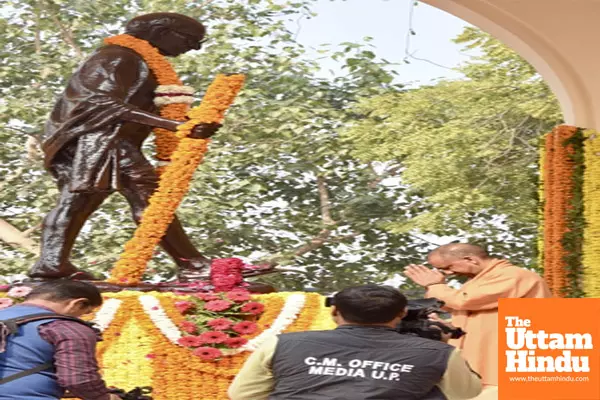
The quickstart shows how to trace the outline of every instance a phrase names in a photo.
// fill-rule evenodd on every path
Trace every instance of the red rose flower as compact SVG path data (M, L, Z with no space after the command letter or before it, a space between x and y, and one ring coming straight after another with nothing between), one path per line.
M225 340L230 337L226 334L222 332L208 331L209 332L205 332L200 335L201 340L205 343L216 344L225 342Z
M204 342L201 337L197 336L185 336L178 339L177 343L183 346L188 347L195 347L200 346L204 344Z
M239 337L235 337L237 338L230 338L225 340L225 345L230 348L239 348L246 344L248 341L247 339Z
M219 349L211 347L199 347L193 351L193 354L199 357L204 360L212 360L222 356L222 352Z
M197 327L194 323L187 321L183 321L180 326L183 331L191 334L196 333L197 329Z
M174 306L182 314L191 309L195 306L194 305L192 302L188 301L177 301Z
M209 326L215 330L219 331L229 329L233 323L232 321L226 318L219 318L208 321L207 324Z
M254 302L250 302L242 306L241 311L245 313L250 313L256 315L261 314L264 310L264 306L262 303Z
M212 283L214 287L215 285L215 290L220 291L224 291L232 289L238 282L239 284L239 280L234 276L222 275L224 276L217 276L212 279Z
M254 333L257 329L257 325L253 322L245 321L246 322L241 322L234 325L232 328L234 331L240 334L250 334Z
M232 304L231 302L224 300L214 300L208 302L204 304L204 308L207 310L217 312L226 310L230 308Z
M194 296L201 300L206 301L218 300L220 298L216 295L211 293L195 293Z
M227 293L226 296L229 299L236 302L242 302L247 301L251 299L249 292L242 290L235 290Z
M242 269L244 266L243 260L236 258L226 258L224 259L219 259L211 261L211 271L210 275L211 283L214 287L216 291L228 291L232 289L243 282Z

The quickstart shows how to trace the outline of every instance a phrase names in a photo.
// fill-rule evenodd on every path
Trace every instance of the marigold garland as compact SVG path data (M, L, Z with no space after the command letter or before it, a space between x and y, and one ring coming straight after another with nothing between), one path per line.
M147 64L155 78L158 84L166 86L171 85L182 86L182 83L169 61L154 47L148 42L127 34L123 34L104 39L105 45L116 45L128 48L133 50L141 56ZM168 162L179 144L179 138L172 132L165 129L157 128L153 130L155 135L156 157L159 161ZM183 121L189 108L189 104L185 103L172 103L160 106L160 115L165 118ZM161 172L162 168L157 169Z
M583 183L583 187L584 213L586 224L584 231L583 258L583 289L587 297L591 297L596 298L600 297L600 178L600 138L597 131L591 130L587 130L583 133L587 140L584 142L585 162L585 167Z
M228 400L227 390L232 380L251 353L246 352L223 358L216 362L203 362L187 348L175 344L162 334L155 323L144 310L139 300L143 296L153 296L175 326L186 319L176 307L176 302L189 299L189 297L170 293L123 291L104 295L106 299L121 299L122 303L117 312L104 331L104 341L99 344L100 362L107 384L128 389L150 383L153 388L152 397L156 400L195 400L200 398L204 400ZM325 307L323 296L313 293L303 293L306 299L303 308L298 316L285 331L292 332L314 329L318 326L331 327L330 310ZM251 296L255 300L266 305L265 311L257 322L260 333L268 328L281 312L286 299L298 294L285 292ZM327 321L319 321L322 317Z
M571 180L566 217L567 228L561 240L565 253L563 260L564 266L567 276L567 287L563 289L564 296L574 298L583 297L581 280L582 276L582 262L584 227L585 223L583 197L584 161L585 157L584 152L584 137L582 129L576 128L565 141L563 144L567 150L570 167L570 176Z
M554 184L553 178L554 142L555 136L551 133L546 135L544 145L545 149L543 169L543 182L544 188L543 193L544 217L544 228L543 239L544 243L543 247L544 251L542 255L544 271L544 278L551 290L554 283L554 271L555 263L553 262L554 234L553 212L554 208L553 202Z
M544 216L545 210L544 206L545 202L545 183L544 179L546 170L545 166L546 158L546 143L549 133L542 136L539 147L539 157L538 200L538 226L537 249L537 267L543 269L544 265ZM546 271L544 270L544 276L547 277Z
M171 162L161 176L158 189L149 200L149 204L142 215L141 222L135 232L133 238L124 246L124 251L112 271L108 282L126 285L134 285L139 283L146 269L147 264L151 259L155 249L172 221L176 210L188 190L190 182L196 169L203 159L208 146L209 140L187 138L196 125L203 123L219 123L223 120L226 110L230 107L242 86L244 81L244 75L225 75L219 74L209 87L201 104L189 112L189 121L179 126L177 135L181 140Z
M577 180L577 147L576 140L580 130L572 126L562 125L557 127L547 136L546 143L544 173L544 245L544 263L545 277L555 297L569 297L577 295L578 279L578 260L581 255L573 238L574 230L578 228L579 221L573 220L578 212L576 208L577 196L577 189L575 184Z
M565 297L564 291L567 286L567 273L563 260L566 254L562 241L563 236L567 231L567 210L569 203L572 188L571 181L572 166L568 158L569 154L568 149L564 146L564 142L574 133L574 129L562 126L556 128L553 134L555 135L554 148L553 181L554 179L553 198L553 246L551 250L553 254L552 260L553 264L552 270L553 276L553 294L558 297Z

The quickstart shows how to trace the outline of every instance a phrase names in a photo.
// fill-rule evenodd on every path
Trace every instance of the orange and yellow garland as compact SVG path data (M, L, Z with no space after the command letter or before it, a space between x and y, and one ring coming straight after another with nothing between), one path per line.
M142 57L152 72L159 85L177 85L181 87L182 83L169 61L154 47L148 42L127 34L123 34L104 39L105 45L116 45L132 49ZM165 129L158 128L153 130L155 136L156 158L161 161L166 162L170 161L171 156L175 151L179 143L179 139L171 132ZM183 121L189 108L189 104L168 104L161 107L160 111L160 115L165 118Z
M203 159L208 147L209 140L188 138L195 126L204 123L219 123L223 121L225 112L231 105L244 83L244 75L225 75L219 74L209 87L200 105L187 112L187 104L167 104L161 108L161 115L169 119L184 120L186 116L190 119L178 127L177 133L157 129L157 159L171 161L162 173L158 189L152 196L132 239L125 246L124 251L111 272L108 282L124 285L134 285L139 283L156 248L173 219L176 210L189 188L189 184L196 169ZM182 85L169 62L153 47L147 42L128 35L120 35L105 40L105 44L118 45L132 49L144 58L160 85Z
M543 173L544 215L544 242L543 247L544 277L555 297L567 297L570 283L569 266L566 260L571 254L565 249L564 238L569 232L569 213L572 208L572 201L574 194L574 183L575 163L573 159L574 147L567 142L579 131L577 127L562 125L555 128L550 134L546 135L545 142Z
M181 400L228 400L227 390L233 379L251 353L245 352L220 359L216 361L201 361L190 349L173 344L164 336L141 306L139 300L140 296L152 296L156 298L170 320L177 324L186 319L175 306L175 302L187 298L169 293L142 293L130 291L123 291L118 293L105 294L106 299L115 298L123 301L116 315L104 333L104 340L98 349L100 365L107 384L128 390L138 386L150 385L153 389L152 397L156 400L176 399ZM324 306L323 296L315 293L304 293L305 302L297 317L284 332L294 332L321 329L331 329L335 326L331 318L329 309ZM262 314L257 322L259 333L266 329L281 312L286 299L296 293L274 293L263 295L253 295L254 300L263 302L266 312Z

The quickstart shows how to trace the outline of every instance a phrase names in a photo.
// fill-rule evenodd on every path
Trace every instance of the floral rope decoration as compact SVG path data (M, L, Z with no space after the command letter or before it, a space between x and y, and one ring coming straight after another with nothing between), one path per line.
M555 128L553 132L554 136L552 174L552 180L553 188L551 193L552 197L552 238L550 251L552 255L551 259L552 265L552 290L555 297L566 297L569 285L569 273L567 264L568 252L564 245L563 240L569 229L568 219L571 208L571 201L573 197L573 179L574 163L572 159L574 149L568 142L577 132L577 128L563 125Z
M196 169L201 162L208 147L209 140L188 138L188 136L196 125L204 123L222 123L226 110L230 107L241 88L244 81L244 75L227 75L219 74L209 87L201 104L188 112L190 120L178 127L177 135L181 140L177 149L161 177L157 191L151 197L133 237L125 246L124 251L111 272L108 282L126 285L134 285L139 283L146 269L147 264L151 259L156 248L172 220L176 210L189 188L190 182Z
M544 215L543 252L543 256L544 278L549 287L552 288L554 283L554 270L555 264L553 260L553 255L554 241L553 230L554 226L553 221L553 201L554 189L553 172L554 150L554 135L551 133L546 135L544 144L545 150L544 155L543 174L544 196L543 200L544 210Z
M582 271L582 261L584 228L585 222L583 208L584 207L583 198L584 160L584 137L582 129L578 128L570 131L565 135L569 135L563 144L567 151L570 168L570 191L568 194L568 204L566 212L566 220L567 226L561 242L565 252L563 259L564 266L567 277L567 286L563 290L564 297L578 298L584 296L581 285Z
M190 105L193 101L193 88L183 85L172 65L159 51L148 42L126 34L122 34L105 39L104 43L108 45L116 45L133 50L141 56L147 64L159 85L156 91L155 103L160 109L160 115L165 118L184 121ZM171 131L160 128L153 129L155 135L156 157L159 161L158 173L164 170L163 165L168 164L179 143L179 138Z
M597 132L593 130L588 130L583 133L587 140L584 142L585 166L583 184L583 192L584 214L586 225L584 229L583 254L583 289L587 297L600 297L600 178L600 137Z
M544 220L545 188L544 179L545 175L546 141L549 134L546 134L542 136L539 147L539 160L538 197L538 226L537 249L537 264L538 268L543 269L544 267ZM545 276L545 269L544 274Z

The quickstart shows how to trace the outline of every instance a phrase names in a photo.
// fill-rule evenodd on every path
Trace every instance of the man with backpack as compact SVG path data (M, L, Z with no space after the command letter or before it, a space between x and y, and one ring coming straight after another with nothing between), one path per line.
M28 400L61 399L67 389L74 396L86 400L114 400L121 399L116 395L110 393L100 375L96 358L96 343L99 339L98 334L91 325L78 318L89 313L102 304L102 297L98 289L89 283L61 279L44 283L32 290L22 303L0 310L0 400Z

